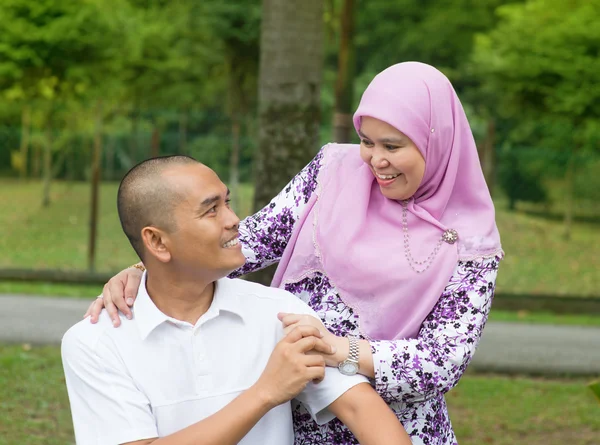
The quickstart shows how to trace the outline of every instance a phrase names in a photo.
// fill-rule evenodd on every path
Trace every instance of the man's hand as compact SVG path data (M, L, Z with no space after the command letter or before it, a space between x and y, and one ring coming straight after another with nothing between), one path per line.
M339 363L345 360L349 354L349 346L348 339L344 337L339 337L329 332L320 319L307 314L301 314L279 313L278 317L284 328L284 333L288 333L299 326L312 326L318 329L323 335L323 340L328 344L336 348L337 352L334 354L323 354L327 366L333 367L337 367ZM308 354L315 354L318 352L312 351Z
M334 354L336 350L322 340L322 335L317 328L309 326L299 326L293 330L277 344L261 376L254 386L254 389L270 408L277 406L290 400L300 393L310 381L320 382L324 377L326 364L322 355L306 355L310 351L315 351L327 355Z

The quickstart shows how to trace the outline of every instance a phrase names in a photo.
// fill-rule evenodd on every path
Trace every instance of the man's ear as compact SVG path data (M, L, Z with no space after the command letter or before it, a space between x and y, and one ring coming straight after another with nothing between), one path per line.
M160 229L150 226L143 228L141 232L142 239L146 252L161 262L165 263L169 262L171 258L171 254L168 248L169 241L166 233Z

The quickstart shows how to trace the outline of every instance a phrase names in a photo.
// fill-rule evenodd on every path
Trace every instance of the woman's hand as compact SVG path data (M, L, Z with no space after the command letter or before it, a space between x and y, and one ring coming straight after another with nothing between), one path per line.
M102 295L98 297L89 307L83 317L91 316L90 322L96 323L103 307L105 307L115 327L119 327L121 323L117 311L121 311L128 319L132 319L132 313L130 309L134 302L136 297L143 273L143 271L134 267L130 267L120 272L109 280L109 282L104 286Z
M304 314L299 314L279 313L277 318L282 322L284 329L286 335L298 326L311 326L317 328L322 333L324 341L332 346L335 350L334 354L330 355L321 354L325 360L327 366L337 367L339 363L343 361L348 357L349 351L349 343L347 338L343 337L339 337L329 332L318 318Z

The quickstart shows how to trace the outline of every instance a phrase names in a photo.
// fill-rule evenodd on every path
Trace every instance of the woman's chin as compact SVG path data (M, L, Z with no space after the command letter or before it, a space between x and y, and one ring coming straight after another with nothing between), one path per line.
M405 192L404 190L400 190L388 187L380 187L380 190L383 195L387 198L391 200L397 200L399 201L409 199L412 195Z

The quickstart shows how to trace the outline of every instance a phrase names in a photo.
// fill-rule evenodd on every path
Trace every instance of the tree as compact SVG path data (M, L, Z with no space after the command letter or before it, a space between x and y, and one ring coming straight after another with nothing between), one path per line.
M222 64L226 77L226 83L227 99L225 108L231 124L231 145L229 181L232 208L236 211L240 211L239 169L241 149L241 139L244 134L244 122L248 129L254 122L255 110L257 95L259 43L260 5L257 0L245 0L234 3L225 3L219 0L207 3L211 11L211 26L215 38L222 48L223 57Z
M498 11L502 21L494 30L478 38L474 58L478 73L498 99L498 109L517 123L515 130L542 145L562 153L566 193L565 212L565 236L569 238L572 219L573 187L579 156L586 151L598 151L598 124L600 117L600 0L535 0L522 4L502 6Z
M320 93L322 70L323 42L323 2L319 0L263 0L260 49L259 90L259 134L254 166L255 174L254 184L255 188L254 208L259 209L267 204L301 168L305 166L318 150L320 115ZM267 273L255 279L264 283L271 280Z
M333 122L333 141L343 143L347 143L351 141L351 134L353 127L352 121L353 101L353 93L355 69L354 31L355 13L355 0L343 0L342 10L340 16L340 38L338 56L338 66L335 87L335 100Z
M463 79L464 66L469 60L474 44L474 37L477 33L486 32L493 28L498 20L494 11L501 5L523 0L432 0L425 1L405 0L369 0L360 2L360 11L357 15L357 28L356 39L357 53L362 55L358 60L360 72L376 73L394 63L413 60L432 64L448 75L457 89L462 90L467 79Z
M45 127L40 129L45 136L43 170L44 183L42 203L46 206L50 203L50 182L52 178L52 159L56 111L62 101L86 89L86 81L97 77L89 73L97 72L100 65L113 63L112 52L117 44L114 39L118 25L114 19L113 11L121 11L124 5L121 0L108 0L104 2L89 0L83 4L76 0L43 0L32 2L21 0L5 0L0 5L0 33L2 37L0 48L0 87L6 99L23 103L23 123L25 128L30 120L29 103L35 103L37 113L44 113L40 120ZM21 153L26 157L29 135L29 130L24 129ZM27 159L22 159L24 166Z

